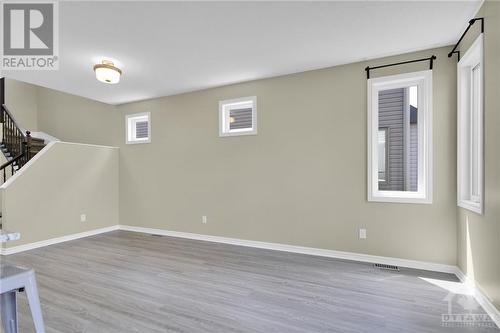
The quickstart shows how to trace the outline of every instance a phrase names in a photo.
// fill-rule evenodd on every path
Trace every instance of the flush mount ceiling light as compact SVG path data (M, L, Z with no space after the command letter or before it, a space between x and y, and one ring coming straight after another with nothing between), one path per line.
M115 67L113 62L107 60L103 60L101 64L95 64L94 69L96 76L97 80L106 83L111 84L115 84L119 82L122 72L119 68Z

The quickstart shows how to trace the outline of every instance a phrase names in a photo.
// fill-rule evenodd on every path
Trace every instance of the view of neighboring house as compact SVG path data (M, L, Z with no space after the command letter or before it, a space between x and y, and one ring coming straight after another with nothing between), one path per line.
M500 332L500 0L439 1L99 1L0 1L0 317L0 333L486 333Z
M410 97L411 94L417 95L417 87L409 87L405 88L393 89L379 92L379 135L378 139L379 149L378 161L379 169L379 190L404 191L417 191L418 181L418 116L416 104L417 96ZM411 104L411 100L414 100L414 105Z

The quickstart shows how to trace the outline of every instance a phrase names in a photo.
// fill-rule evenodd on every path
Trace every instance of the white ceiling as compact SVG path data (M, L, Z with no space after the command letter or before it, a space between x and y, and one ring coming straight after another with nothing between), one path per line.
M31 71L3 72L5 76L112 104L119 104L256 79L292 73L435 47L454 44L460 36L468 21L476 13L481 1L475 1L359 2L90 2L60 2L60 71ZM114 60L124 72L121 83L117 85L107 85L96 81L92 67L104 58Z

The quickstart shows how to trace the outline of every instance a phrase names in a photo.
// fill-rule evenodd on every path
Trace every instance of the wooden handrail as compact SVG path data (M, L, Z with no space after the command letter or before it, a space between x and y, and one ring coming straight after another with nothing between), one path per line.
M14 158L5 163L0 166L0 171L6 168L12 164L16 162L21 159L21 158L25 156L25 153L21 153Z

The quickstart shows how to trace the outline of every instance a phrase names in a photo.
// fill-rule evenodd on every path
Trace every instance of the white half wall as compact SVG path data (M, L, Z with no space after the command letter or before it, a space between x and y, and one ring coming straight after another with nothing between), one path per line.
M119 172L118 161L118 148L111 147L59 142L53 142L48 145L17 173L0 187L3 229L20 232L21 240L4 243L4 248L14 247L22 245L113 226L119 224L118 207L118 176Z

